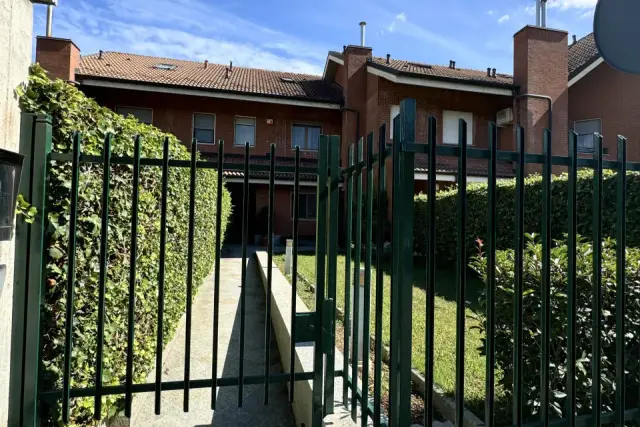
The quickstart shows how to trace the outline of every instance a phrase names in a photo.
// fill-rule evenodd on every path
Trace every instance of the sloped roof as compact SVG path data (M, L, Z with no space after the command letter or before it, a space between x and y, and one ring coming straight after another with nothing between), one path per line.
M513 76L501 73L496 73L496 77L492 77L488 76L487 71L459 68L452 68L445 66L424 63L390 58L388 65L385 58L373 56L372 60L372 64L379 68L383 67L400 73L404 73L427 77L431 77L452 80L457 80L465 82L494 86L510 87L513 86Z
M115 52L102 52L102 59L98 53L82 57L76 75L81 78L93 78L114 80L198 89L304 100L331 103L342 103L342 91L337 85L326 82L319 76L233 66L227 76L228 65L214 64L209 63L205 68L204 62L198 62ZM156 68L158 65L171 67Z
M458 169L458 158L454 157L437 156L436 161L436 173L451 174L457 173ZM487 160L467 158L467 175L472 176L481 176L483 177L488 175L488 167ZM497 161L496 175L501 178L510 178L515 176L513 163L506 161ZM428 159L426 155L422 154L416 154L415 162L416 160L415 172L428 172Z
M599 58L601 57L596 45L593 33L592 33L577 41L577 42L569 46L568 60L569 74L569 79L573 78Z

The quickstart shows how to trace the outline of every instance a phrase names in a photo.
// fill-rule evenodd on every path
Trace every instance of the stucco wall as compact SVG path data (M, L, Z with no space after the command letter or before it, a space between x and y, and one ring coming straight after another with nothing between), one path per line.
M20 111L14 92L15 87L25 80L28 74L28 67L31 62L32 54L32 32L33 20L32 13L33 7L30 0L0 0L0 33L3 41L0 45L0 148L17 151L19 143ZM13 265L14 241L9 242L0 242L0 264L7 264L7 274L4 287L0 291L0 426L7 426L10 346L11 338L13 283Z

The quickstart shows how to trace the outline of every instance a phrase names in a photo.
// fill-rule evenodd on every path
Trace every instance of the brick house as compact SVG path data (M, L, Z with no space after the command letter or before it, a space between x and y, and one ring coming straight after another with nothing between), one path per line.
M400 101L408 96L417 100L417 143L427 141L427 116L433 114L438 120L437 143L457 144L457 119L464 118L468 124L468 144L474 147L486 148L488 144L488 121L495 121L499 124L498 145L500 150L515 150L514 124L519 123L525 128L527 153L541 153L543 128L553 128L553 154L567 154L568 129L576 129L580 134L581 151L588 152L592 132L602 131L609 156L615 155L615 132L622 133L635 140L640 129L631 116L640 104L640 77L624 75L601 62L591 35L568 45L568 32L535 26L526 26L514 35L514 66L512 75L490 67L485 70L459 68L453 60L446 66L375 56L371 47L348 45L340 52L328 51L322 77L196 62L112 52L103 52L81 57L78 47L70 40L38 37L36 60L53 76L75 82L87 94L102 104L123 114L133 114L141 120L173 133L184 142L197 137L201 153L215 158L217 150L212 141L224 138L228 161L242 161L244 140L251 142L251 163L264 163L271 143L277 144L278 164L291 164L295 145L302 146L305 165L315 165L319 134L337 134L341 136L341 164L345 166L349 145L388 122L386 140L393 144L392 118L398 114ZM287 237L291 233L292 176L282 173L277 177L275 234ZM313 237L315 230L315 176L310 175L303 178L301 235ZM255 173L250 176L252 185L251 208L256 218L267 204L268 190L266 176ZM438 158L437 183L444 186L456 182L457 158ZM487 161L468 158L468 181L486 181ZM235 206L241 206L242 173L228 172L226 178ZM418 156L415 169L416 192L426 189L426 159ZM503 161L498 168L499 177L513 177L513 164ZM633 141L628 149L630 160L640 160L640 147ZM526 165L527 173L538 172L540 165ZM238 223L231 226L231 240ZM390 191L392 173L387 173Z
M614 159L617 154L617 135L625 135L628 140L627 156L632 161L640 161L640 88L640 76L629 74L616 70L604 61L598 50L592 33L578 40L574 37L573 43L569 46L569 126L579 134L578 140L580 148L587 153L593 149L593 131L603 135L603 144L606 158Z
M174 134L186 144L197 137L199 151L213 160L217 159L217 146L212 143L220 139L225 140L225 158L227 162L242 162L245 142L250 142L251 164L267 164L270 144L276 143L277 164L293 164L294 146L301 145L301 167L315 167L319 134L340 134L342 95L339 86L323 81L322 77L212 64L110 52L103 52L81 57L79 48L70 40L38 37L36 59L52 76L75 82L83 92L105 106L125 115L132 114L142 121ZM293 173L278 173L276 178L274 235L290 236L292 228L292 209ZM299 234L302 238L315 236L315 175L301 175ZM255 220L268 205L268 175L257 171L250 174L250 226L249 235L262 233ZM227 171L225 175L235 209L227 238L231 241L240 241L243 172Z

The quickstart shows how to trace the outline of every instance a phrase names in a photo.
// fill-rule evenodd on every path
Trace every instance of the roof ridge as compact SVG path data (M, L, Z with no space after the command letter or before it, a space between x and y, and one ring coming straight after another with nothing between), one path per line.
M188 59L172 58L157 56L145 55L134 53L115 51L103 51L102 54L114 54L126 56L136 56L136 57L152 59L162 61L175 61L184 62L192 64L203 64L205 61L197 61ZM233 69L254 70L270 73L297 76L301 76L318 78L322 78L322 75L313 74L297 73L288 71L272 70L262 68L238 66L234 65ZM81 58L94 57L99 56L99 53L93 53L86 55L82 55ZM224 64L209 62L208 66L217 66L224 67L228 64Z
M407 63L416 64L424 66L439 67L446 69L450 69L454 71L466 71L482 73L486 73L486 70L471 68L457 67L453 69L446 65L436 64L419 61L404 59L396 59L390 58L393 60ZM373 57L386 62L386 57L373 56ZM498 73L498 70L496 70L496 73L512 77L512 74L506 73Z

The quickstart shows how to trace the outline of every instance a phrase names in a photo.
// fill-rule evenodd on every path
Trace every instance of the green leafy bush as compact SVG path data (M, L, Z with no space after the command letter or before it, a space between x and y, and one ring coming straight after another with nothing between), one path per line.
M170 137L170 154L172 159L190 159L189 151L175 137L152 126L142 124L132 117L125 118L101 106L74 87L60 80L50 81L41 67L34 65L27 85L19 89L23 109L29 112L50 114L53 120L53 152L70 153L72 132L82 132L82 153L100 156L106 134L113 133L112 152L114 156L133 156L134 136L142 136L142 157L162 158L164 137ZM78 205L76 286L75 291L73 350L71 387L95 387L98 282L101 223L102 164L82 164L81 168ZM124 384L127 349L127 327L128 281L130 265L132 166L115 165L111 171L108 241L108 277L106 288L104 359L104 385ZM54 161L50 164L47 210L49 225L46 266L47 282L43 320L45 389L61 388L62 383L68 252L71 174L71 163ZM142 382L154 366L156 345L161 185L161 167L143 166L140 173L136 303L135 308L134 382ZM169 341L185 308L190 173L188 168L172 168L169 173L164 322L165 344ZM223 231L231 210L230 196L225 188L223 195L222 212L216 212L216 171L200 169L197 173L196 214L194 249L194 290L212 270L214 262L215 230L215 215L222 215ZM73 424L83 425L89 423L93 412L93 399L73 399L71 411ZM104 416L112 416L122 408L122 396L109 396L103 400ZM59 402L49 407L45 417L49 425L60 424Z
M529 235L524 254L523 287L523 384L525 417L538 413L540 401L541 345L541 296L542 246L535 238ZM550 409L553 417L566 416L567 346L568 310L567 301L567 268L568 252L566 244L562 240L551 249L550 360ZM577 406L579 415L588 412L591 407L591 379L595 376L591 369L592 351L592 322L593 282L592 245L578 237L577 254L577 295L576 352L578 359L576 372ZM500 382L507 393L512 392L514 338L513 334L514 290L514 250L496 252L495 325L496 362L501 372ZM601 346L602 411L612 410L615 406L616 316L615 300L617 291L615 241L608 239L602 243L602 328L600 336ZM637 405L640 365L637 356L640 351L639 331L640 319L640 249L627 248L626 279L625 344L627 409ZM486 283L486 258L480 247L470 266L483 277ZM486 313L486 294L480 297L481 308L478 313ZM486 318L481 318L482 327L486 333Z
M457 187L436 193L436 250L438 259L443 262L453 262L456 258L457 202ZM498 181L496 203L497 217L497 249L513 248L515 228L515 179ZM487 230L487 217L488 187L487 183L470 183L467 188L467 232L466 237L468 253L472 253L475 238L485 239ZM540 233L542 228L542 176L534 175L525 178L525 206L524 225L526 233ZM567 231L568 175L553 176L551 229L553 239L560 239ZM640 247L640 173L629 171L627 189L627 220L628 246ZM578 174L577 191L578 209L578 233L587 236L591 235L592 220L593 170L581 170ZM615 237L616 217L616 173L612 171L604 171L603 201L603 236ZM415 245L418 252L424 253L428 239L428 230L427 197L423 193L414 198Z

